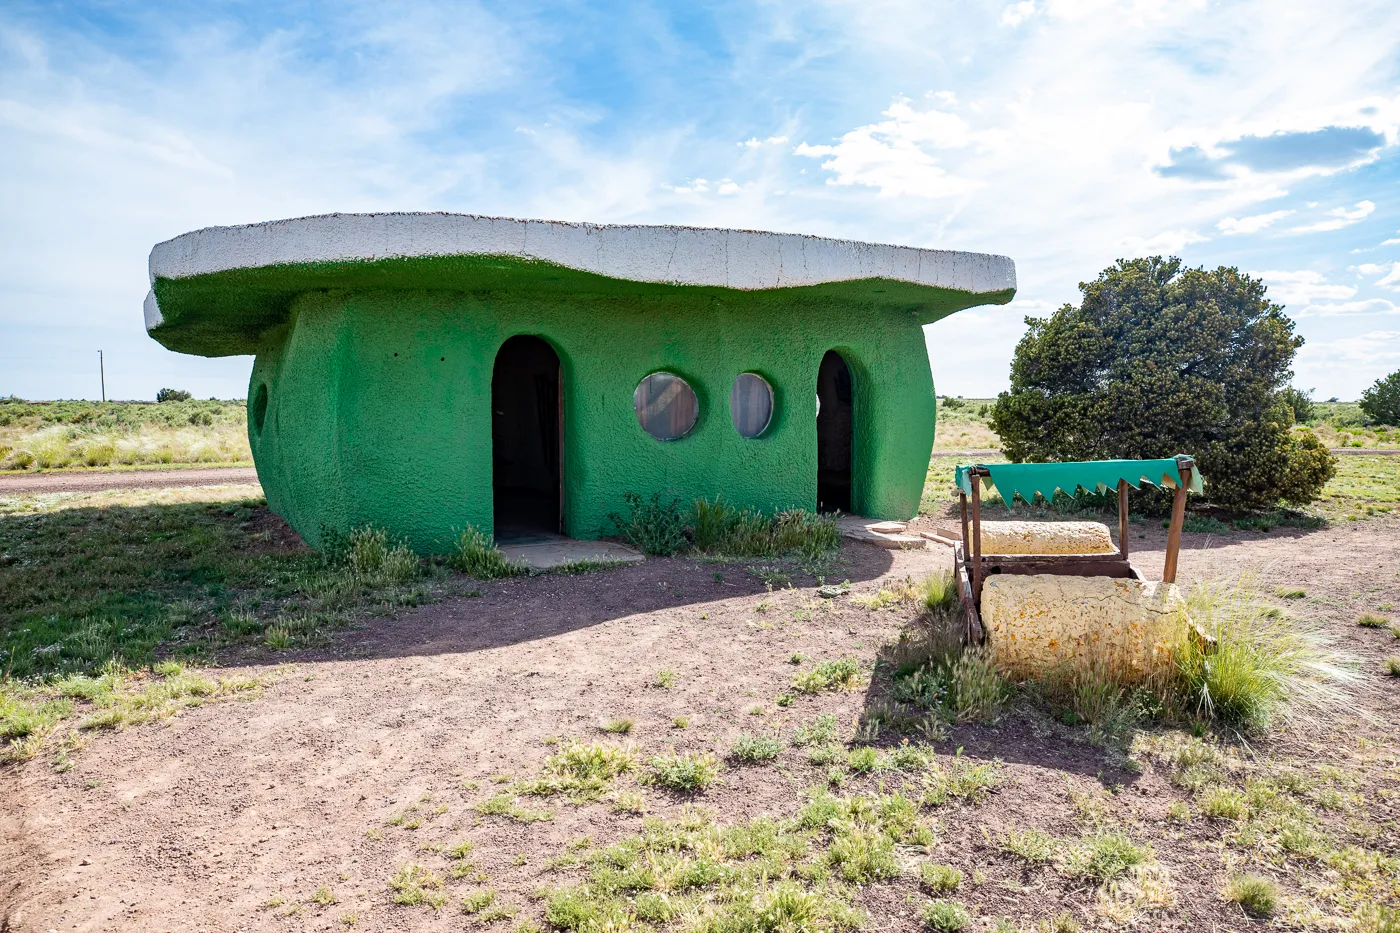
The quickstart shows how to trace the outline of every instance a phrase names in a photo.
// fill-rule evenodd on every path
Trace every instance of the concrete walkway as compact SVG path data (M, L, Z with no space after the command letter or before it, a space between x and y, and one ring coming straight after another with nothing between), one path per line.
M582 561L637 563L646 559L643 554L625 545L615 542L575 540L561 535L542 532L522 537L509 538L498 542L499 549L509 560L522 562L533 570L542 571Z

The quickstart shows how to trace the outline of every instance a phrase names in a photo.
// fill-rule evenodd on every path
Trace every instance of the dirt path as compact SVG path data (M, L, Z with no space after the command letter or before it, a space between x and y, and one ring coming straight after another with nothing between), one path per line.
M789 708L774 704L798 669L789 658L859 657L868 666L906 617L817 598L812 588L770 590L741 568L677 560L655 560L603 574L540 577L487 584L481 597L434 605L341 636L327 649L254 670L269 681L264 698L193 709L164 724L98 735L66 774L41 759L0 775L0 931L459 930L468 922L456 904L473 883L448 881L453 900L442 911L395 906L385 888L396 868L412 861L447 871L440 847L467 837L483 880L526 917L540 916L532 891L581 878L581 869L550 868L546 860L585 835L599 845L640 830L642 818L594 805L529 802L556 812L553 820L528 824L479 815L470 807L496 792L495 775L532 775L561 735L592 741L602 720L626 716L637 723L629 738L642 752L724 750L739 731L790 730L826 711L850 724L866 700L856 692L797 697ZM1053 722L1027 727L1013 720L992 728L960 727L940 751L1004 760L1007 778L990 807L939 810L939 858L988 872L979 906L1011 914L1048 916L1065 904L1092 904L1092 895L1047 876L1027 895L1020 876L981 851L983 834L1025 820L1057 833L1072 831L1069 791L1117 779L1134 788L1115 802L1146 824L1162 824L1173 790L1159 775L1118 773L1102 754ZM1318 531L1186 538L1183 579L1260 567L1265 584L1305 586L1309 613L1333 622L1373 670L1391 635L1355 628L1357 611L1400 602L1400 521L1376 519ZM796 811L802 789L823 778L791 747L776 768L732 768L703 801L724 821ZM1202 841L1153 843L1177 880L1177 909L1154 917L1152 929L1199 931L1239 928L1219 895L1218 865ZM946 564L948 551L891 552L852 543L833 579L850 578L857 593ZM879 915L879 929L918 929L914 882L868 888L859 902ZM1162 531L1135 527L1134 558L1150 577L1160 574ZM1368 698L1380 727L1347 727L1393 747L1394 709ZM686 801L645 789L650 813L674 816ZM672 689L652 685L663 667L677 672ZM415 807L420 828L392 821ZM334 905L312 903L319 887L334 893ZM876 789L872 777L854 780L843 789Z
M0 476L0 496L6 496L63 492L84 492L130 488L170 488L233 484L258 484L258 479L255 467L235 467L109 471L50 472L30 474L15 474Z

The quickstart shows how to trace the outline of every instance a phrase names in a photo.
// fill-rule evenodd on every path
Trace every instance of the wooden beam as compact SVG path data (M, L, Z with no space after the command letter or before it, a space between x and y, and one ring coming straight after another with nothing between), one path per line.
M1176 579L1187 494L1187 488L1191 483L1190 475L1194 464L1182 464L1179 469L1181 481L1174 493L1169 531L1162 582L1167 583L1174 583Z
M1128 559L1129 548L1128 539L1129 530L1128 511L1128 482L1124 479L1120 479L1118 486L1119 534L1119 554L1124 560Z

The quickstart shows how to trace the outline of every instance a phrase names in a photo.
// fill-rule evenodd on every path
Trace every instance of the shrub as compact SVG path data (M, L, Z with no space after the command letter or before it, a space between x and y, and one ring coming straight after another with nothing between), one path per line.
M1046 319L1026 319L1029 329L1017 347L1011 373L1011 390L998 396L990 421L1013 462L1167 457L1182 452L1193 453L1209 482L1210 499L1232 510L1265 509L1285 500L1299 505L1315 500L1335 471L1336 460L1310 433L1293 434L1293 411L1282 393L1301 340L1281 306L1267 300L1263 283L1231 268L1184 269L1179 258L1122 260L1082 287L1081 306L1066 305Z
M627 491L623 497L629 508L629 514L626 518L614 512L610 516L620 534L629 544L648 555L667 556L675 554L686 546L686 517L680 508L679 499L674 499L669 503L662 503L660 493L654 493L649 502L644 502L639 494Z
M713 754L705 753L687 753L679 755L672 753L653 757L650 761L651 779L656 783L668 789L682 793L696 793L712 785L718 778L720 764Z
M488 580L527 575L529 569L522 564L508 560L495 544L491 537L469 524L457 539L454 552L448 562L455 568L479 580Z
M1370 387L1364 391L1359 401L1359 408L1372 422L1387 425L1400 425L1400 369L1378 380Z
M1269 878L1255 874L1248 874L1231 878L1226 889L1226 898L1237 904L1249 915L1258 918L1266 918L1271 916L1277 907L1278 895L1277 885Z
M169 388L161 388L156 395L156 401L159 403L189 401L192 397L191 392Z
M730 756L736 760L747 763L760 763L775 760L778 756L782 747L778 739L770 737L754 736L747 733L741 733L731 746Z
M926 926L940 933L953 933L964 929L971 921L971 917L966 908L954 902L944 901L933 901L924 906L923 919Z

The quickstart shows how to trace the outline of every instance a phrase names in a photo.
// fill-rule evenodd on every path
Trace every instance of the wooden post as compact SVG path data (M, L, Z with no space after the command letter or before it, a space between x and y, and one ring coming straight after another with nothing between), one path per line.
M980 599L982 575L982 553L980 519L980 477L974 471L971 475L972 494L971 499L972 577L972 586L974 606L980 608Z
M969 524L968 501L967 494L959 492L960 504L961 524L964 558L971 553L971 543L969 535Z
M1193 464L1183 464L1179 466L1180 482L1174 493L1169 531L1162 582L1167 583L1174 583L1176 578L1187 493Z
M1118 486L1119 534L1119 553L1122 559L1128 560L1129 551L1128 536L1129 532L1128 507L1128 482L1124 479L1120 479Z

